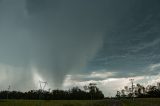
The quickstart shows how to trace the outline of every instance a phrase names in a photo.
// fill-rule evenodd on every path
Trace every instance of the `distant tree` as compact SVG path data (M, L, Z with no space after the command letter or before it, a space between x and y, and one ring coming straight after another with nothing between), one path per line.
M123 88L121 91L121 97L125 98L126 97L125 90Z
M89 90L89 92L82 90L78 87L74 87L68 90L58 90L60 89L53 90L50 92L51 91L39 90L31 90L27 92L13 91L0 91L0 99L24 99L35 100L39 99L48 100L78 100L82 99L80 100L90 99L91 96L90 96L92 93L92 99L103 99L104 97L103 92L102 94L102 90L101 92L98 87L92 84L90 84L87 86Z
M97 88L96 83L90 83L88 87L89 88L89 92L91 96L91 99L100 99L104 98L104 96L102 92L103 91L100 91L98 87Z
M128 93L127 97L133 97L133 95L134 93L136 97L139 98L151 98L149 97L156 98L160 98L160 94L159 83L158 86L148 85L147 84L146 88L140 84L137 84L133 93L132 92ZM122 92L117 91L116 97L118 97L116 98L122 97L123 94L120 95L120 93L122 93L123 90L120 91ZM129 91L133 89L129 88ZM128 87L126 87L124 88L128 89Z
M122 96L121 95L120 91L117 91L116 96L118 99Z

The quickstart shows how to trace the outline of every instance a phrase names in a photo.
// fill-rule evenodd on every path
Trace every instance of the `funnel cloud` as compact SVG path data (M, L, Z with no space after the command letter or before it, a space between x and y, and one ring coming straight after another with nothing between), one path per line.
M102 9L98 10L94 8L95 6L94 2L89 6L90 2L86 2L85 5L81 2L68 1L36 0L2 0L1 3L1 27L0 31L1 35L1 40L3 40L1 43L1 62L5 64L17 67L29 68L30 67L36 67L39 71L35 71L42 76L44 80L50 81L52 84L54 81L54 87L60 87L63 82L65 75L69 72L80 71L87 63L97 52L101 48L103 40L105 22L104 24L101 20L96 21L98 17L104 14L104 12L100 13ZM81 7L80 2L83 6L83 8ZM33 73L31 71L27 73Z

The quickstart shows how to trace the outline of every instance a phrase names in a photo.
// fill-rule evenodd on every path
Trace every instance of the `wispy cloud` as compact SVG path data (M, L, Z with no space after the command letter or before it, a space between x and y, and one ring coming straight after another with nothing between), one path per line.
M132 52L138 52L147 48L151 48L159 44L160 43L160 39L157 39L153 40L154 41L144 43L144 42L137 45L135 46L137 47L132 48Z
M160 63L156 63L158 64L151 64L149 67L149 71L157 71L157 69L160 69Z
M109 72L105 70L99 70L97 71L92 71L91 73L85 74L81 74L67 75L66 76L67 80L69 77L69 79L78 80L89 80L100 79L104 79L114 77L116 76L117 72Z

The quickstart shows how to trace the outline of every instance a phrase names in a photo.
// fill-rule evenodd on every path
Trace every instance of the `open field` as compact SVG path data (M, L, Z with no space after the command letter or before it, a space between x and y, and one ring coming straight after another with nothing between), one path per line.
M160 98L140 98L136 99L134 101L130 100L121 100L121 101L123 104L123 106L160 106Z
M0 106L106 106L105 103L105 101L99 100L94 101L86 100L1 100L0 102Z
M88 100L0 100L0 106L160 106L160 99L156 98L143 98L139 99L135 99L135 101L129 100L131 99L115 100L96 100L92 101Z

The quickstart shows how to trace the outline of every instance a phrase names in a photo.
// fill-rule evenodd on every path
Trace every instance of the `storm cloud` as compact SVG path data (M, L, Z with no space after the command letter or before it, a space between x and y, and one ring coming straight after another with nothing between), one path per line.
M78 78L85 80L101 80L110 77L114 77L118 78L131 76L150 75L154 75L159 73L159 68L160 52L159 48L160 42L160 23L159 25L160 17L159 7L160 3L158 0L151 1L149 0L136 0L132 1L124 0L91 0L93 1L85 0L19 0L0 0L0 52L1 76L1 80L4 79L0 83L3 87L5 81L14 85L16 85L17 89L23 89L23 83L26 83L25 86L30 86L27 88L32 88L36 87L34 77L37 75L42 76L37 81L41 79L48 82L51 88L60 88L64 81L67 75L78 76L83 75L83 78ZM91 72L91 76L89 76Z

